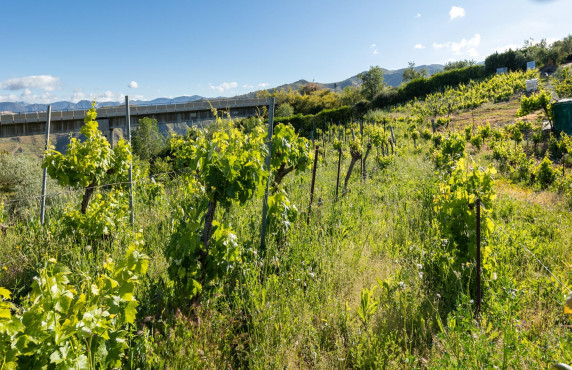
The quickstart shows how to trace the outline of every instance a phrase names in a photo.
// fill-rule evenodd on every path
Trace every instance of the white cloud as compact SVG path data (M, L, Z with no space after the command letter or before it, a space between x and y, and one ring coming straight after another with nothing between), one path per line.
M12 102L21 100L19 95L13 94L9 94L7 95L0 95L0 102Z
M244 88L249 89L254 87L254 85L249 84L245 84L241 86Z
M451 19L453 19L463 17L465 16L465 12L464 8L455 6L452 6L452 7L449 12L450 18Z
M96 103L107 102L123 102L125 98L125 94L121 93L115 93L111 91L107 91L96 93L91 93L87 94L79 90L75 90L71 96L69 100L75 103L81 100L87 100L92 101L95 99ZM138 98L130 95L130 99L140 99Z
M89 100L94 100L97 102L114 102L118 101L120 102L124 100L126 96L122 93L114 93L111 91L104 91L106 92L95 94L90 94Z
M49 92L44 92L40 94L34 93L34 91L29 89L25 89L19 94L14 94L0 95L0 102L17 102L22 101L31 104L49 104L58 101L70 101L76 103L81 100L97 101L95 103L110 102L124 102L125 94L118 92L107 91L91 93L84 93L81 89L77 89L72 92L71 95L64 96L58 95L53 95ZM130 100L143 100L146 98L142 95L130 95Z
M48 75L40 75L36 76L28 76L17 78L10 79L0 82L0 89L9 90L11 91L29 89L42 89L45 91L52 91L56 88L59 83L59 78Z
M416 16L416 18L421 18L421 13L417 13Z
M26 89L20 94L14 94L0 95L0 102L21 102L41 104L47 104L52 102L58 100L48 92L45 92L41 94L34 94L30 89Z
M433 43L433 48L437 50L442 49L448 49L453 52L454 55L458 56L462 56L464 55L472 58L479 57L479 53L477 49L479 47L481 40L480 34L475 34L472 38L468 40L464 38L459 42L448 42L440 44L438 43Z
M137 89L139 87L137 82L135 81L130 81L128 85L129 88Z
M373 49L372 54L375 55L379 54L379 52L377 48L377 45L374 43L373 43L370 45L370 49Z
M270 84L266 83L260 83L256 86L258 87L261 88L265 88Z
M561 40L557 38L553 38L549 37L545 39L547 40L546 41L548 45L550 45L557 41Z
M86 94L79 90L75 90L77 91L74 91L70 98L70 101L75 102L86 99Z
M223 93L223 92L237 87L238 86L237 82L224 82L219 85L214 86L216 85L209 84L209 87L214 90L218 91L219 93Z
M421 44L415 44L414 47L414 49L425 49L425 46Z

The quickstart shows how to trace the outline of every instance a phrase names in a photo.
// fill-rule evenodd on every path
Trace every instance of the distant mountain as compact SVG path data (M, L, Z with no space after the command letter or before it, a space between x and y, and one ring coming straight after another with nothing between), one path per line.
M22 102L0 102L0 112L15 112L19 113L28 112L34 112L45 111L47 106L46 104L30 104ZM191 96L182 96L174 98L159 98L148 101L138 100L134 100L130 101L131 104L144 106L145 105L168 104L181 103L200 100L206 98L196 95ZM74 110L89 109L91 106L91 101L87 100L83 100L76 103L65 101L51 103L52 111L69 110ZM124 102L102 102L97 104L98 107L113 106L124 104Z
M384 81L387 85L395 87L400 86L402 82L402 78L403 72L408 68L403 68L396 70L388 71L384 71ZM423 65L415 67L415 70L419 71L425 68L430 76L443 70L444 66L439 64L433 64L429 65Z

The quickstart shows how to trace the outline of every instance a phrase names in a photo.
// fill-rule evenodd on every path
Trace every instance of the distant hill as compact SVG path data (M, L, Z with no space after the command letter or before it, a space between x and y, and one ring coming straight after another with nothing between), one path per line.
M0 112L37 112L46 110L46 104L30 104L22 102L0 102ZM135 105L143 105L166 104L181 103L200 100L206 98L196 95L191 96L182 96L174 98L159 98L147 101L134 100L130 102ZM76 103L66 101L62 101L51 103L53 111L62 110L87 109L91 107L91 101L87 100L83 100ZM348 86L359 86L360 82L356 75L339 82L327 83L316 83L324 88L339 92ZM395 70L382 69L384 73L384 81L387 85L395 87L399 86L402 82L402 76L406 68ZM278 86L266 90L271 91L278 90L299 89L310 81L302 79L295 82ZM444 66L439 64L433 64L429 65L423 65L415 67L416 71L426 68L429 74L432 75L442 70ZM124 102L103 102L98 104L99 107L120 105ZM238 98L251 98L256 96L256 92L252 92L247 94L236 96Z
M22 102L0 102L0 112L15 112L19 113L24 112L31 112L46 111L46 104L30 104ZM133 100L129 102L135 105L144 105L167 104L182 103L204 99L204 97L196 95L191 96L182 96L174 98L159 98L148 101L138 100ZM91 106L91 101L87 100L83 100L76 103L65 101L51 103L52 110L56 111L63 110L72 110L89 109ZM113 106L124 104L124 102L102 102L97 104L98 107Z
M342 81L330 83L324 83L314 82L324 88L339 92L348 86L359 86L360 82L356 73L356 75ZM389 86L396 87L402 84L402 76L406 68L395 70L382 69L384 73L384 82ZM275 90L286 90L290 89L297 90L312 81L302 79L295 82L278 86L267 90L271 92ZM429 65L421 65L414 68L419 71L424 68L428 70L429 75L432 75L443 70L444 66L439 64L433 64ZM257 92L252 92L247 94L241 95L238 97L255 97Z

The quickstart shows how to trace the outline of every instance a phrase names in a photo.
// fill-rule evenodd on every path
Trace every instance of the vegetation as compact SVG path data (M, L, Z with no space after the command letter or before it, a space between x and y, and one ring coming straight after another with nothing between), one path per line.
M418 78L428 77L428 71L424 68L420 70L419 71L415 69L415 63L413 62L409 62L409 66L408 67L403 73L402 80L404 83Z
M385 85L383 82L383 72L380 66L371 66L367 72L360 73L358 76L362 84L361 90L362 94L365 99L370 100L376 95L384 89Z
M113 150L108 141L98 129L98 124L96 120L95 101L85 116L85 123L80 132L86 137L86 141L82 142L75 138L71 139L65 154L56 151L53 146L48 149L42 164L42 168L47 168L48 174L62 186L69 186L85 189L81 205L81 213L86 215L89 203L98 186L106 182L108 183L112 180L124 181L131 161L131 152L129 144L125 140L120 140Z
M147 161L155 159L164 146L164 139L158 130L157 120L146 117L147 118L140 119L135 132L132 136L133 153L143 160Z
M49 149L43 162L53 180L45 225L37 223L37 202L15 202L21 194L33 200L38 189L24 186L26 179L39 176L39 160L4 152L0 164L23 164L19 170L0 167L0 222L10 226L0 240L0 362L7 368L253 368L270 367L375 368L547 368L556 363L572 364L572 322L569 293L572 226L572 175L569 169L572 141L566 134L544 131L544 108L520 97L526 78L538 77L538 71L519 71L441 89L387 110L374 110L363 116L363 135L350 107L317 113L314 140L323 150L317 159L307 137L310 120L299 126L277 123L271 143L267 143L267 127L259 117L237 122L220 116L207 128L195 128L184 136L172 136L156 156L173 166L170 176L148 178L153 157L133 162L136 218L132 228L121 221L127 202L120 182L132 158L129 143L121 142L112 149L97 128L95 109L89 110L83 130L86 141L73 140L65 154ZM477 206L481 213L481 307L477 313ZM311 162L318 160L314 204L309 214L299 211L308 205ZM491 123L499 108L511 106L510 121ZM75 205L85 199L86 187L97 189L82 214ZM342 197L335 197L339 177L338 160L345 173ZM267 220L262 219L263 194L270 183ZM339 122L321 119L342 111L349 117ZM259 240L262 220L269 227L265 244ZM322 90L309 86L300 96L315 97ZM70 226L70 207L78 214Z

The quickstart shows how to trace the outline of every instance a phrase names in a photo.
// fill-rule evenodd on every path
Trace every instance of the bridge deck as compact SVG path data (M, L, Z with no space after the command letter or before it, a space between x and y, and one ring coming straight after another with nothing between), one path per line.
M221 110L235 108L240 108L269 106L271 99L257 99L215 99L173 104L155 105L145 105L141 106L135 105L130 106L131 116L139 116L170 113L207 111L213 108ZM37 112L14 114L6 114L0 115L0 125L8 125L46 122L47 116L47 112ZM51 118L51 122L58 121L75 120L84 119L87 109L82 110L62 111L52 111ZM98 118L125 117L125 105L119 105L121 106L105 107L98 108Z

